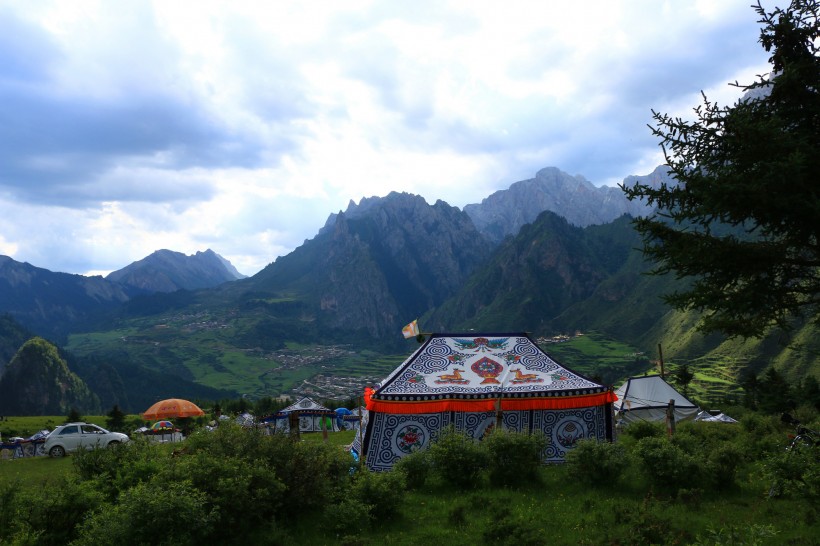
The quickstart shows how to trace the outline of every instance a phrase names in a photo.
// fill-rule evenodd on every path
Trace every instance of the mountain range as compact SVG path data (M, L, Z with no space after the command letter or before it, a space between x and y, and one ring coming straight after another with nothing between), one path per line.
M321 381L340 384L344 375L383 375L396 364L377 355L405 354L408 346L398 333L403 325L417 317L426 331L526 331L541 337L574 330L599 332L646 352L662 341L669 357L734 359L754 371L774 360L798 374L816 373L817 362L805 353L791 352L769 339L739 343L714 336L705 337L696 333L697 314L672 312L658 297L681 282L671 277L649 277L629 215L646 213L645 205L628 202L618 188L596 188L584 179L549 168L461 210L440 200L430 206L422 196L393 192L383 197L371 197L331 215L315 237L246 279L211 250L190 256L163 250L103 278L54 273L0 257L0 311L33 333L65 344L67 365L86 381L105 407L139 408L160 391L212 398L234 394L272 395ZM640 181L671 185L666 169L660 167L645 177L626 177L624 185ZM10 360L8 349L22 337L7 327L10 342L0 344L0 372ZM809 331L800 331L806 347L816 345Z

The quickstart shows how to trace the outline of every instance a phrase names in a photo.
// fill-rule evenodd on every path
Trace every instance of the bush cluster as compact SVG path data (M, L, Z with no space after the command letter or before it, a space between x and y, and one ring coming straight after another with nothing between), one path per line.
M284 435L269 436L228 423L213 431L196 433L174 448L135 441L112 448L76 453L72 458L75 472L63 479L51 481L47 488L27 487L8 481L0 482L0 544L175 544L296 543L305 524L335 535L339 544L363 544L363 534L376 524L407 515L405 491L429 488L458 494L442 513L451 528L467 528L479 524L484 541L502 544L541 544L544 539L545 521L526 512L509 512L503 495L527 494L532 483L581 483L583 489L619 486L645 498L638 510L633 502L623 509L592 510L597 498L584 500L581 510L585 515L579 525L607 530L603 542L682 543L711 538L696 535L669 520L668 506L673 502L694 509L717 492L765 480L770 494L805 498L815 503L820 494L820 449L787 452L785 429L776 419L751 415L738 426L702 423L682 423L670 439L662 426L643 424L628 427L615 443L581 440L566 454L566 466L544 468L541 461L546 439L542 436L498 430L479 441L452 428L443 431L429 448L403 457L391 472L375 473L354 465L353 459L339 447L318 442L301 442ZM802 516L809 526L817 522L817 511L809 510ZM494 513L486 522L475 514ZM487 496L486 485L499 497Z
M284 435L270 436L225 422L215 431L196 433L175 451L137 441L111 448L77 452L72 458L76 472L69 478L45 488L24 488L12 483L0 488L0 543L35 544L236 544L261 538L279 543L298 522L312 519L343 520L349 532L351 517L365 523L395 514L405 497L405 476L402 472L373 474L365 470L351 472L352 458L336 445L295 441Z
M483 485L486 478L492 486L514 487L535 482L539 479L539 469L541 465L541 455L546 446L544 435L498 430L479 441L451 426L443 430L427 451L415 452L400 459L394 468L406 474L409 489L418 489L432 480L460 490L476 488Z

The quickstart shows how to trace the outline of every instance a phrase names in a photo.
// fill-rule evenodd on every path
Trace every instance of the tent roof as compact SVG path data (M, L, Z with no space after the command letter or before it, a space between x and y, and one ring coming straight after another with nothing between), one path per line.
M674 400L676 409L689 408L697 408L696 405L676 390L659 375L648 375L629 378L616 392L618 399L615 409L619 411L627 411L643 409L657 409L666 408L670 400Z
M510 402L503 407L512 409L516 401L524 403L526 400L565 397L585 398L575 405L559 407L583 407L578 404L596 405L612 395L607 388L561 366L550 357L525 333L484 334L471 332L464 334L434 334L378 386L369 398L376 403L368 405L368 409L387 411L386 404L414 402L424 405L436 404L440 401L457 401L456 405L431 410L464 409L466 403L503 399ZM590 395L600 396L601 400L591 403Z
M320 412L334 414L333 410L331 410L308 397L304 397L279 412L280 413L289 413L293 412L312 413Z
M702 411L697 414L694 420L701 422L709 422L732 423L737 423L738 421L731 417L726 415L721 412L714 415L706 411Z

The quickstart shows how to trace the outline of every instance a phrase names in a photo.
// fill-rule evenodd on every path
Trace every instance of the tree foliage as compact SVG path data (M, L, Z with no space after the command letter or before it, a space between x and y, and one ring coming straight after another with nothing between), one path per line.
M643 252L658 264L653 273L673 273L679 278L692 281L666 297L667 302L677 309L696 309L704 313L700 328L706 331L721 331L731 336L760 337L773 325L788 331L794 319L806 317L820 322L820 107L820 29L817 0L793 0L787 8L768 12L758 3L755 7L762 25L759 42L768 53L772 72L747 85L732 84L744 90L743 98L729 108L710 101L703 94L703 103L695 108L696 121L688 121L653 111L653 134L659 138L675 184L621 186L630 199L640 198L657 207L657 213L634 222L644 241Z

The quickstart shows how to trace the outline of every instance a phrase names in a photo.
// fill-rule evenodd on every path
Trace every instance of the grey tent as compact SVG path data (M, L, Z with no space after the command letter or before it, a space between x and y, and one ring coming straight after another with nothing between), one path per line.
M616 392L618 399L615 405L615 412L616 420L623 425L638 421L665 422L667 408L671 399L675 402L675 422L693 419L697 414L700 408L676 390L659 375L649 375L629 378Z

